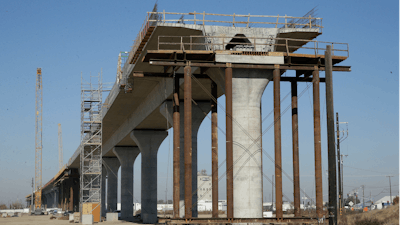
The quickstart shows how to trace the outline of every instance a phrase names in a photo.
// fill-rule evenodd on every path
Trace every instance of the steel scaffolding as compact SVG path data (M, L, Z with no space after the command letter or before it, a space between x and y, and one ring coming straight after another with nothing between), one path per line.
M95 210L100 210L101 203L102 153L102 93L103 89L102 82L102 74L100 73L96 76L90 76L89 82L85 81L81 75L81 134L80 175L80 212L85 212L82 214L91 214Z

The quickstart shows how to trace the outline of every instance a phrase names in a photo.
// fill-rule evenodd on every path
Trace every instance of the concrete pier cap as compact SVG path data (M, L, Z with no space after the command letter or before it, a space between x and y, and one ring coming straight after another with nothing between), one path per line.
M141 200L142 204L141 209L141 215L144 223L149 223L153 224L157 222L157 155L159 147L168 134L165 130L133 130L130 135L130 136L138 146L140 150L142 158L141 171Z
M120 166L120 163L117 157L103 157L103 161L105 166L107 170L107 175L108 179L107 184L107 203L106 208L107 212L113 212L117 210L117 199L118 179L118 170Z
M121 219L125 219L133 217L133 198L134 200L133 191L133 165L136 158L140 152L139 148L136 146L125 146L123 147L117 146L112 150L117 157L121 165Z
M192 189L193 187L192 194L192 217L198 217L197 200L198 202L197 187L197 173L198 169L197 164L198 164L197 155L197 136L200 126L204 119L211 110L211 106L210 101L196 101L197 105L192 104ZM180 101L180 131L181 129L180 136L180 193L179 216L183 218L185 213L184 194L185 181L184 174L184 132L182 132L184 129L184 105L183 101ZM173 125L173 121L172 117L173 111L173 105L172 101L165 101L160 108L160 113L164 115L168 119L170 124Z

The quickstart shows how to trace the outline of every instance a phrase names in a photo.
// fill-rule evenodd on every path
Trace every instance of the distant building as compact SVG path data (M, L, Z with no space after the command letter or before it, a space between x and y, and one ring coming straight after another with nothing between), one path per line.
M198 172L197 182L198 186L198 201L200 202L201 200L205 202L212 201L212 179L211 175L207 175L206 170L200 170L202 171Z

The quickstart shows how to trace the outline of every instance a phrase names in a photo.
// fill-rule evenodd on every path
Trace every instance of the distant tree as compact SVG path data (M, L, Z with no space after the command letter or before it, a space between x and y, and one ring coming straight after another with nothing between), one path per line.
M164 204L164 200L158 200L157 203L160 204Z
M17 200L18 201L16 201L12 203L10 208L13 209L22 209L23 207L23 206L22 202L21 202Z
M0 204L0 210L7 209L7 208L6 204Z
M168 200L167 203L168 204L172 204L174 202L172 200Z
M399 196L397 196L393 199L393 203L394 205L399 204Z

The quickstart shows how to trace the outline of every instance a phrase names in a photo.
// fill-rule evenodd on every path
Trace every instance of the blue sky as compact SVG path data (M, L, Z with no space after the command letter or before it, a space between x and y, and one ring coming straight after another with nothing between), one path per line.
M58 123L62 123L64 151L64 164L72 155L80 142L80 81L81 71L86 78L103 70L103 82L115 82L118 52L129 51L146 15L153 7L155 1L0 1L0 75L2 79L0 86L1 103L0 116L0 204L24 198L31 190L30 183L34 173L35 119L35 84L36 68L41 67L43 76L43 183L47 182L58 170ZM395 175L392 180L392 194L397 194L399 188L399 1L388 1L383 4L378 1L226 1L169 1L159 0L159 10L170 12L200 12L228 14L278 15L302 16L314 7L318 8L317 16L323 18L323 34L316 40L349 43L350 57L341 64L353 66L350 73L337 72L333 73L335 112L339 112L340 121L348 123L349 136L342 144L342 152L348 156L345 160L344 194L365 184L365 195L378 198L388 194L388 180L384 175ZM312 121L312 88L299 99L299 116L301 188L309 195L315 195L314 186L313 126ZM160 147L158 170L158 199L172 198L172 137L168 137ZM211 172L210 135L210 120L206 118L199 131L199 157L198 168ZM283 168L288 174L292 175L291 120L288 113L282 117L282 144ZM324 182L324 195L327 195L327 153L326 132L322 132L322 151ZM272 109L272 85L268 85L262 99L262 113L264 118ZM273 157L273 133L272 129L263 136L263 147L266 153ZM140 200L140 155L135 162L135 199ZM321 117L322 131L326 130L325 87L321 84ZM263 173L269 177L273 175L273 163L263 154ZM292 182L283 177L284 193L292 200ZM220 133L219 155L221 163L225 156L224 135ZM271 192L270 183L264 179L264 199L269 201ZM290 92L290 85L282 82L281 98ZM220 198L225 199L225 177L220 182ZM270 116L263 124L263 131L273 122ZM282 103L282 110L290 104L289 98ZM224 116L220 113L220 126L224 127ZM306 84L299 84L299 93L306 88ZM220 174L226 171L222 165ZM218 99L223 103L224 97ZM294 75L292 71L286 75Z

